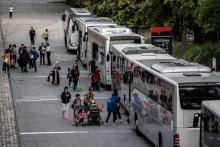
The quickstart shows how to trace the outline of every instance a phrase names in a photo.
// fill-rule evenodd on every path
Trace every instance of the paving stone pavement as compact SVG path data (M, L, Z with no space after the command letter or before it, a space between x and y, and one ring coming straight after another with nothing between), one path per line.
M0 70L0 147L19 147L19 141L17 129L17 125L15 115L15 111L12 97L10 89L9 79L8 78L8 74L2 72L2 70ZM3 50L3 39L1 36L3 36L1 30L0 40L0 57L2 57ZM2 61L0 61L0 69L2 69ZM0 26L0 31L1 29L1 25Z

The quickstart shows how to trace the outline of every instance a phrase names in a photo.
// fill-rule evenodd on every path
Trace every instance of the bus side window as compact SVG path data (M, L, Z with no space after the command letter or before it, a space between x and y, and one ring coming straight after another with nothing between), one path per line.
M114 55L112 60L113 60L114 63L116 60L116 56Z

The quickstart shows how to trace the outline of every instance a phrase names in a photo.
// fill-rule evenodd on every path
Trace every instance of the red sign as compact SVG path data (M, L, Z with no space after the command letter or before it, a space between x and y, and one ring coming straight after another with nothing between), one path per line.
M170 32L168 33L172 32L172 27L152 27L151 29L151 33L152 33L156 34L160 36L161 32L162 33L168 32L166 33Z

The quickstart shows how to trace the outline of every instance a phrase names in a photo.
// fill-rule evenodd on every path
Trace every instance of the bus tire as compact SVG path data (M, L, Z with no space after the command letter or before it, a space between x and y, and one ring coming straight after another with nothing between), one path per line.
M138 120L137 113L135 113L135 122L136 130L135 128L136 134L137 136L141 137L142 135L142 134L139 129L138 126Z
M65 47L67 47L67 43L66 34L64 31L65 36L64 34L64 41Z
M160 134L159 132L158 141L159 146L157 147L162 147L163 145L163 139L161 133Z

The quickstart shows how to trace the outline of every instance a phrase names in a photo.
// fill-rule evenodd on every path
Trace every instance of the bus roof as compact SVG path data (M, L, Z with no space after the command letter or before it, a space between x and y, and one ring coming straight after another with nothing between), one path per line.
M211 100L207 101L203 101L202 103L202 106L206 106L204 107L210 111L216 115L214 116L220 117L220 106L219 108L220 104L220 100Z
M131 31L129 28L121 26L94 26L96 27L92 27L88 28L88 31L91 31L96 33L103 37L103 38L108 39L112 37L128 36L136 36L141 37L141 36Z
M93 15L90 13L92 12L87 11L89 10L85 8L70 8L66 10L70 15L83 16Z
M126 54L124 55L129 55L142 54L143 57L144 53L150 53L165 54L166 52L165 50L159 47L157 47L151 44L119 44L117 45L116 46L116 47L119 53L120 52ZM113 47L114 49L114 44Z
M77 19L80 23L84 24L86 27L97 26L107 25L108 26L116 26L117 24L113 22L110 18L104 17L81 17Z
M116 51L132 62L136 64L145 69L151 73L168 80L177 83L181 85L187 85L189 82L191 86L193 84L192 83L200 85L209 84L213 84L220 83L220 77L217 73L211 72L211 70L209 67L196 63L188 62L184 60L180 59L178 59L168 54L153 53L137 54L127 54L127 55L122 51L127 48L129 47L127 46L133 47L138 49L140 47L138 46L143 46L143 44L139 45L134 45L130 44L128 45L113 45L113 51ZM145 46L151 46L146 44Z

